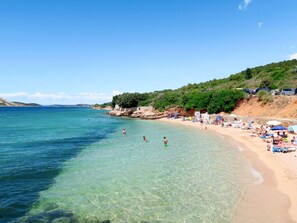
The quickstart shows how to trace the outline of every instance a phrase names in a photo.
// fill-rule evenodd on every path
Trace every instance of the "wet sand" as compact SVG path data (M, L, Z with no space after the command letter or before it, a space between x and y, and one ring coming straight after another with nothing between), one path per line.
M256 170L255 173L261 173L258 177L260 180L251 184L246 186L245 191L245 195L243 199L240 203L234 216L234 222L253 222L258 223L267 222L284 223L297 222L297 157L295 157L295 153L276 153L274 154L266 149L266 143L262 141L259 137L250 137L251 130L245 130L229 127L228 128L214 125L203 125L189 121L175 120L160 119L160 121L195 127L205 131L211 131L217 134L223 135L227 140L231 140L234 143L242 148L242 154L250 163L252 168ZM207 126L207 130L205 130L205 126Z

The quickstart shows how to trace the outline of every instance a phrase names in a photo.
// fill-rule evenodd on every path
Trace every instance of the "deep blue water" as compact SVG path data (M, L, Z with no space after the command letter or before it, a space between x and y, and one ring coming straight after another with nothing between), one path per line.
M6 107L0 108L0 222L14 222L20 217L24 215L37 200L40 191L46 190L49 186L53 184L53 179L60 173L63 163L67 160L76 156L83 148L95 142L102 140L116 128L121 122L120 120L107 117L101 112L96 111L85 108L37 107L24 107L20 108Z

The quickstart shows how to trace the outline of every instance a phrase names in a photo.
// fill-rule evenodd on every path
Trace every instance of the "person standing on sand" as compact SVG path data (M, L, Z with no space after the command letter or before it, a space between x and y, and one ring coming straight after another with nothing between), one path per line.
M123 129L122 132L123 135L126 135L126 129Z
M164 137L164 146L167 146L168 145L168 141L167 137Z

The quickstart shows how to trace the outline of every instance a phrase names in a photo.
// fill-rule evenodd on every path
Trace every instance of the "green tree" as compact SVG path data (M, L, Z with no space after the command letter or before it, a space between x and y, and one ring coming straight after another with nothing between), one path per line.
M173 91L169 91L171 92L168 92L160 94L158 98L157 97L154 103L154 107L159 110L162 111L167 107L172 106L177 106L181 105L181 94L179 92Z
M210 97L211 93L209 92L204 92L192 91L194 92L190 92L182 96L182 103L183 107L187 110L191 109L202 110L207 108L207 106L210 102Z
M245 77L247 80L252 78L252 70L249 68L247 68L245 72Z
M219 90L207 92L190 92L184 95L182 99L182 103L184 108L188 110L188 109L192 109L201 110L206 109L209 113L230 112L235 108L239 100L243 99L244 95L243 91L233 90L225 89L227 90Z
M148 95L147 93L142 94L138 93L124 93L120 95L118 95L113 97L112 103L111 103L114 108L117 103L120 107L127 108L136 107L139 105L140 101L143 101L147 99Z

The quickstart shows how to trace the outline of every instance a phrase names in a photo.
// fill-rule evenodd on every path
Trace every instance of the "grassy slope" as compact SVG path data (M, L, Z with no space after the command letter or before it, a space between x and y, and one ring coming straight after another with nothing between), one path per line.
M246 88L254 88L261 87L261 83L266 82L267 86L274 89L291 88L297 88L297 60L290 60L281 62L268 64L264 66L254 67L256 68L251 68L252 75L252 79L245 79L245 71L233 74L226 78L216 80L216 79L202 83L196 84L190 84L177 90L186 91L196 89L202 91L206 90L221 89Z

